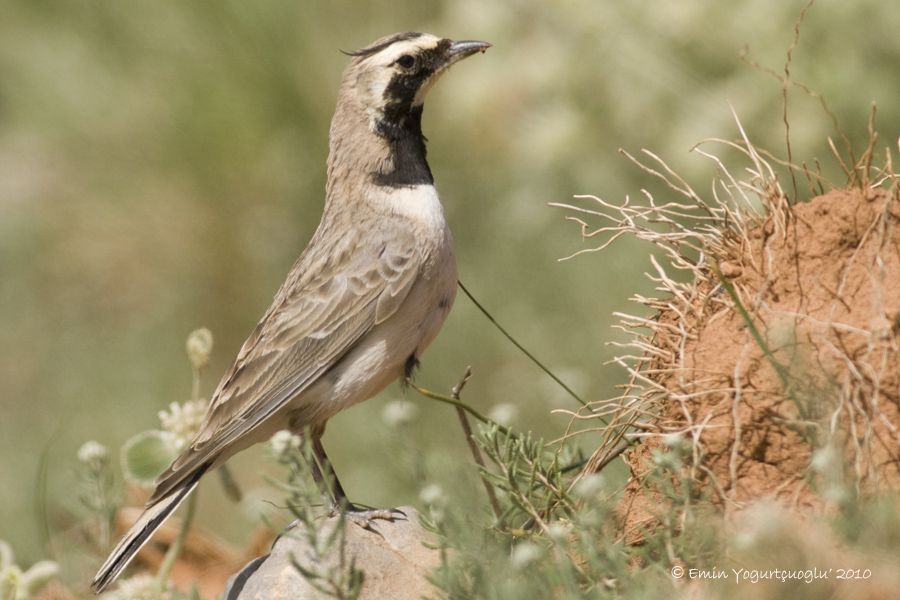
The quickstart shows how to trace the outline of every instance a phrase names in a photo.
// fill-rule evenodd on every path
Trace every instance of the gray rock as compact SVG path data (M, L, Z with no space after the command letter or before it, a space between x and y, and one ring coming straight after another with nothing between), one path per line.
M360 600L379 600L388 598L398 600L418 600L433 593L433 588L426 578L428 574L439 562L439 552L426 547L423 543L434 543L433 537L419 525L419 515L413 507L401 507L400 511L406 515L393 521L373 520L372 532L348 521L345 526L345 565L355 559L355 566L365 574ZM333 597L316 589L292 563L292 557L305 569L318 573L325 573L336 568L340 560L338 543L332 543L328 552L316 552L310 542L308 532L299 526L288 531L277 540L268 556L255 559L230 579L224 595L225 600L307 600ZM321 548L329 547L328 540L335 532L337 516L316 522L316 544Z

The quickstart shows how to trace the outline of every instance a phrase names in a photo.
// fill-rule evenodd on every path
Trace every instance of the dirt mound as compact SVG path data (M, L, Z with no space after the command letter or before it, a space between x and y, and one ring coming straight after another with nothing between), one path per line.
M663 495L645 476L659 463L659 454L683 440L687 454L682 467L709 497L729 510L761 498L774 498L792 505L819 507L831 501L840 502L857 493L887 488L900 489L900 250L900 199L896 190L836 190L797 206L769 209L767 216L722 234L719 247L707 256L706 277L682 288L681 297L659 304L649 361L639 369L648 389L656 389L656 415L641 425L648 432L643 442L625 456L634 477L625 492L621 510L625 531L633 534L653 519Z

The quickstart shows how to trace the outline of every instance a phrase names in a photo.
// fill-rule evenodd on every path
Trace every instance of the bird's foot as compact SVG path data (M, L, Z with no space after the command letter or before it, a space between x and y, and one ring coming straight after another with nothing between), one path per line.
M365 529L371 529L371 526L375 520L384 520L392 522L399 519L406 520L406 514L396 508L385 509L366 507L360 507L352 504L340 506L332 506L331 513L333 515L340 513L346 519Z

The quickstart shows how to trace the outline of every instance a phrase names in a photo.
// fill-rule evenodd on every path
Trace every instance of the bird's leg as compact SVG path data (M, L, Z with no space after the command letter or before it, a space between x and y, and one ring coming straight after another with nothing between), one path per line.
M323 506L328 507L332 510L335 503L330 485L320 466L320 460L317 454L306 459L313 479L319 489L323 502ZM331 470L331 477L334 478L333 468ZM319 438L314 438L317 443Z
M314 461L320 470L320 477L322 477L322 483L330 499L330 507L333 512L353 508L347 497L342 485L337 476L332 464L326 454L320 438L315 438L313 442Z
M312 436L313 459L311 463L313 477L322 492L323 498L330 507L332 514L341 513L350 520L365 528L369 528L372 520L379 519L392 521L399 516L405 516L402 512L395 509L372 509L358 507L349 501L343 488L324 449L319 436Z

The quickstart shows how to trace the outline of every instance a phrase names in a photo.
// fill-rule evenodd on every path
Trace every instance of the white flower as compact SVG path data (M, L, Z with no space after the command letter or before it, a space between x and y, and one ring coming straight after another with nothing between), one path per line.
M14 555L11 546L3 540L0 540L0 570L6 569L14 564Z
M567 541L572 530L571 524L566 524L559 522L554 522L547 527L547 535L555 542L559 543Z
M438 485L433 483L425 486L420 493L420 499L428 508L428 513L432 521L437 524L443 522L445 518L445 508L447 504L447 497L443 489Z
M115 591L106 593L101 596L105 600L170 600L172 594L168 591L164 592L160 592L159 583L154 576L146 574L141 574L121 581Z
M670 448L675 448L680 446L684 438L681 433L668 433L662 436L662 440L665 445Z
M17 565L9 565L0 570L0 598L5 600L9 598L17 598L19 590L22 586L22 573Z
M510 559L510 563L513 568L520 570L530 565L542 557L542 553L541 549L538 545L531 542L522 542L513 547Z
M391 427L397 427L409 424L416 420L419 410L417 405L411 401L403 400L395 400L386 404L383 409L381 415L384 422Z
M99 443L93 440L84 443L79 449L77 453L78 460L85 464L92 465L100 464L105 461L108 455L108 451L106 447Z
M282 430L275 433L271 438L269 443L272 451L276 457L285 457L289 452L294 451L300 448L302 442L301 437L287 430Z
M59 575L59 567L57 563L46 560L37 562L24 572L16 563L11 547L4 541L0 539L0 598L14 598L24 600L31 598L52 579Z
M656 465L665 469L669 469L676 470L681 468L682 462L677 449L667 451L660 448L656 448L651 451L651 456L653 461Z
M55 561L43 560L34 564L24 573L23 578L24 589L19 592L17 598L27 599L31 597L47 584L50 580L58 577L60 572L59 566Z
M810 465L813 470L819 473L831 473L835 468L840 466L840 456L836 449L833 445L829 444L814 451L811 460Z
M605 486L605 478L600 474L594 473L581 478L574 487L573 494L582 499L592 499L597 497L603 490Z
M733 538L736 548L747 549L769 542L774 542L781 539L783 532L789 530L790 526L780 505L773 502L764 501L747 507L742 514Z
M188 337L186 343L186 351L194 369L198 370L204 367L208 364L213 345L213 336L209 329L205 328L201 328L191 332Z
M746 550L752 548L755 544L757 540L757 536L751 531L739 531L734 534L733 541L736 548Z
M488 415L490 419L501 425L508 426L514 422L518 416L518 408L514 405L510 403L501 403L492 407Z
M435 505L439 506L446 503L446 497L442 488L439 485L431 483L423 488L420 493L420 498L422 502L428 505Z
M842 485L836 484L830 484L823 491L823 497L828 501L837 504L841 504L847 501L850 496L847 490Z
M173 435L174 446L177 452L181 452L194 437L199 429L207 410L207 400L190 400L180 404L173 401L169 406L168 411L164 410L158 413L162 428Z

